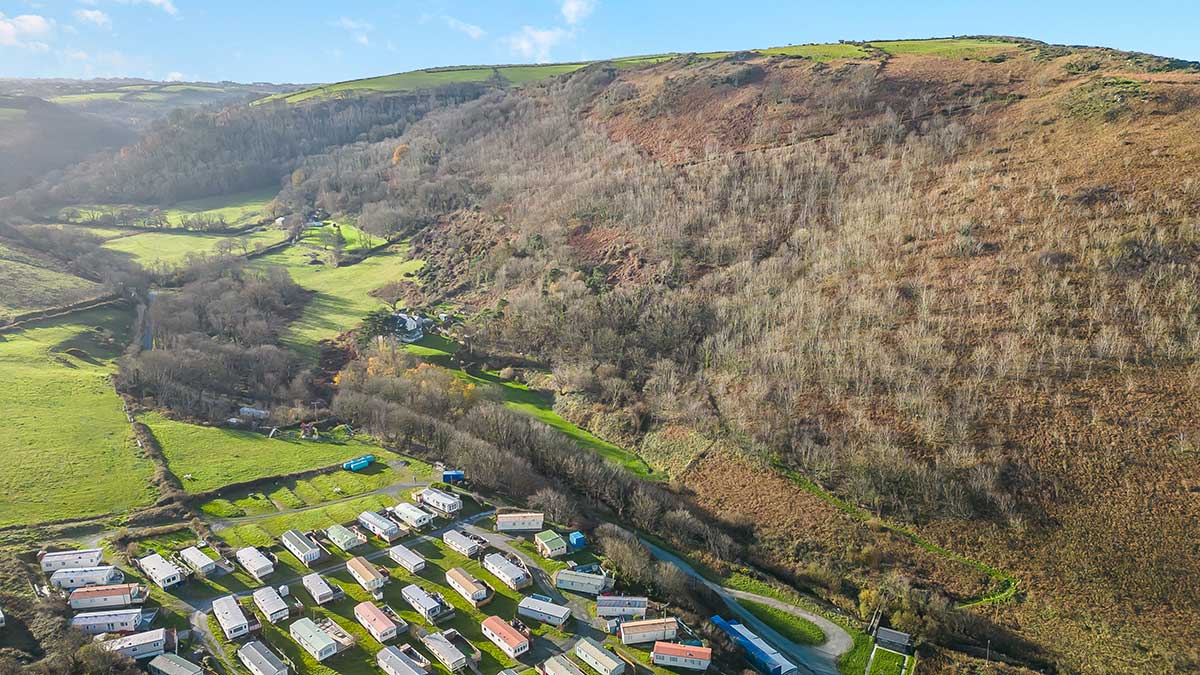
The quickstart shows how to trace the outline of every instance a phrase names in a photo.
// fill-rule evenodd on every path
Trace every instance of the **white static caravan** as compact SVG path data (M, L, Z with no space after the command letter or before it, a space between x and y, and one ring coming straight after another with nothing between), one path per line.
M261 642L253 641L244 645L237 650L237 657L253 675L288 675L289 671L285 664Z
M80 613L71 618L70 625L88 635L98 635L106 633L129 633L137 630L143 622L142 610L138 608Z
M530 645L529 639L505 620L497 616L489 616L481 622L482 633L509 657L515 659L529 651Z
M125 655L136 660L153 658L167 652L168 642L173 642L173 638L169 639L168 630L160 628L107 641L100 643L101 648L108 651Z
M86 587L73 590L69 597L69 606L75 610L94 610L116 608L125 608L144 603L148 595L146 586L138 584L118 584L114 585Z
M542 664L540 670L545 675L585 675L582 670L571 661L567 656L561 654L550 657Z
M627 645L651 642L675 640L678 632L678 624L675 618L669 618L652 619L622 623L618 631L619 636L623 644Z
M620 675L624 673L626 664L613 653L594 640L588 637L583 637L575 644L574 654L588 666L602 675Z
M558 570L552 575L555 588L586 594L598 595L609 588L609 578L601 574L584 573L566 569Z
M414 584L410 584L402 589L401 593L406 602L418 613L429 622L436 622L448 614L451 610L449 606L420 587Z
M454 567L445 573L446 583L457 592L473 606L478 607L486 603L491 598L491 589L461 567Z
M376 658L377 664L387 675L427 675L427 671L422 666L396 647L387 647L378 653Z
M287 618L290 614L290 609L287 603L276 589L270 586L265 586L254 591L252 595L255 604L269 623L274 624Z
M361 526L376 536L389 543L401 535L401 529L398 524L374 511L364 511L359 515L357 520Z
M286 530L281 537L281 541L285 548L290 552L303 564L310 565L320 559L323 553L313 540L299 530Z
M495 515L495 531L500 532L541 531L544 525L544 513L520 512L518 513L503 513Z
M244 612L242 607L235 596L229 595L214 600L212 604L212 611L226 637L232 639L247 634L250 629L249 621Z
M183 561L198 574L207 575L216 570L217 565L216 561L194 546L183 549L179 554Z
M391 509L394 515L412 528L417 529L425 526L431 523L433 519L432 515L412 504L407 502L402 502Z
M288 634L318 662L322 661L336 654L338 649L336 641L320 628L309 618L301 618L290 625Z
M167 652L152 659L147 665L148 672L152 675L206 675L206 671L199 666L173 653Z
M77 568L70 568L58 570L51 575L50 582L53 587L64 590L72 590L83 587L112 585L124 582L125 577L122 571L112 566L99 566L101 567Z
M388 554L392 560L411 573L416 573L425 568L425 559L414 551L402 545L395 545L389 549Z
M318 573L313 573L302 577L302 584L312 597L315 604L322 605L335 599L336 593L327 581Z
M548 623L561 628L571 616L571 611L569 607L563 606L529 597L524 597L519 603L516 611L518 615L533 619L543 623Z
M474 556L482 550L483 546L476 540L466 535L460 531L452 529L447 531L443 534L443 542L450 548L461 554L470 558Z
M596 616L604 618L621 617L625 618L644 617L648 612L649 601L647 597L633 596L602 595L596 599Z
M679 668L702 671L707 669L711 662L712 649L706 647L686 645L667 642L655 642L651 654L653 663L672 668Z
M400 628L385 612L373 603L369 602L362 602L355 606L354 611L355 618L378 642L383 643L394 638L398 635Z
M503 555L495 552L486 555L483 560L483 568L491 573L512 589L518 590L532 584L532 578L526 571Z
M468 659L442 632L427 633L421 640L426 647L446 668L453 672L463 669L468 665Z
M350 574L363 588L377 597L381 596L381 588L388 582L389 578L379 572L378 568L364 558L360 556L350 559L346 564L346 568Z
M461 499L455 495L432 487L428 487L416 494L417 501L432 508L446 516L453 516L461 511L463 504Z
M138 560L137 565L154 583L164 589L170 588L183 582L183 571L159 554L155 553Z
M103 559L103 549L88 549L39 553L38 557L42 572L51 573L64 569L71 569L99 567Z
M274 573L274 563L264 554L255 547L245 547L238 550L235 555L237 561L246 571L251 576L258 581L262 582L266 578Z

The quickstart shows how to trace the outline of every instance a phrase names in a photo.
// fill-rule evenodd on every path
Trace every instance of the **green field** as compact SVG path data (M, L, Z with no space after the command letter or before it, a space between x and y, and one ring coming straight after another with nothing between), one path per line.
M931 55L954 59L981 58L992 56L999 52L1020 46L1016 43L996 40L946 38L944 39L906 40L871 42L870 46L880 49L890 54L916 54Z
M223 218L229 227L238 227L266 221L270 218L266 208L279 191L277 187L268 187L244 192L179 202L171 207L162 209L162 214L170 226L177 226L186 218L202 217L212 219ZM87 204L58 210L57 216L61 218L64 211L72 210L78 212L82 218L92 215L98 216L114 213L124 208L132 208L144 210L154 208L154 205L136 204Z
M0 320L5 320L14 315L32 311L56 307L103 295L103 288L98 284L62 271L50 268L43 262L0 244Z
M264 229L237 236L176 230L151 231L107 240L103 246L107 249L127 254L135 261L147 267L158 265L174 266L184 262L189 254L205 254L215 252L221 241L239 242L233 252L250 251L282 242L288 237L282 230Z
M771 48L757 51L759 53L770 56L795 56L807 58L821 62L826 62L837 59L850 58L860 58L869 56L869 52L857 44L835 43L837 44L813 44Z
M121 353L129 338L131 313L105 307L35 324L20 331L0 336L0 367L7 382L0 396L0 408L5 411L6 425L3 444L6 469L0 472L0 525L27 524L121 512L151 503L156 495L149 481L154 465L148 460L139 458L121 402L107 379L114 369L110 361Z
M826 636L819 626L803 618L765 604L743 600L737 602L744 607L762 621L788 639L798 644L809 645L819 645L826 641Z
M871 662L870 675L904 675L905 657L900 654L883 649L876 649Z
M156 412L148 412L138 418L150 428L162 448L172 472L179 478L187 491L195 493L211 490L228 484L325 467L362 455L391 456L385 451L359 438L347 439L298 440L292 433L284 438L269 439L266 435L249 431L202 426L169 419Z

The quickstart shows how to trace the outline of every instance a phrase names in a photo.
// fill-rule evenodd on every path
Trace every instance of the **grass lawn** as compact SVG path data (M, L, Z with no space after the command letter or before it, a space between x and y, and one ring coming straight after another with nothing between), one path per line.
M223 218L230 228L265 221L268 217L265 209L278 193L278 188L273 186L244 192L179 202L173 206L163 209L163 214L169 225L178 225L186 218L198 217L213 218ZM64 210L74 210L84 217L90 214L102 215L114 212L124 207L153 208L147 205L113 204L93 204L73 207Z
M189 492L198 493L234 483L324 467L367 454L386 460L392 458L392 454L360 438L337 438L326 435L319 440L301 440L288 433L270 440L265 434L250 431L201 426L169 419L156 412L149 412L140 416L140 420L150 428L161 446L171 469ZM190 473L191 479L183 478Z
M1001 51L1018 47L1017 43L994 40L945 38L946 39L906 40L873 42L869 44L890 54L917 54L932 55L953 59L980 58L992 56Z
M799 45L772 48L760 50L759 53L772 56L777 55L805 57L820 62L826 62L837 59L866 57L870 54L859 45L838 43L839 44L821 44Z
M819 645L826 641L826 636L819 626L805 619L768 605L739 599L740 604L762 621L788 639L798 644L811 645Z
M189 254L211 253L215 251L219 243L226 240L242 243L233 250L237 252L254 250L284 241L288 235L280 230L266 229L238 236L177 230L151 231L107 240L103 246L107 249L128 254L132 259L146 267L158 264L173 266L183 262Z
M0 369L7 383L0 395L0 408L5 411L6 424L3 447L5 468L0 473L0 525L27 524L124 512L151 503L156 495L149 481L154 465L139 455L121 404L107 377L114 371L111 360L120 354L128 341L132 318L124 309L108 307L35 323L18 332L0 335Z
M71 274L14 258L19 256L5 257L8 250L0 244L0 290L0 321L22 313L62 306L101 295L105 292L100 285Z
M876 649L871 664L870 675L904 675L905 658L903 655L883 649Z

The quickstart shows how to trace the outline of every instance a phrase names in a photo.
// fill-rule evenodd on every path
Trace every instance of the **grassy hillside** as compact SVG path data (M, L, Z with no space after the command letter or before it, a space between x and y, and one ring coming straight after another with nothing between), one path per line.
M270 217L268 206L276 196L278 189L269 187L244 192L183 201L166 208L145 204L85 204L52 210L44 215L60 221L88 223L111 216L121 221L123 211L131 214L132 222L123 224L137 224L155 212L161 217L168 227L179 227L183 221L191 219L210 220L223 220L227 227L234 228L267 221Z
M0 323L17 314L61 306L103 295L103 290L100 285L64 271L51 262L0 243Z
M183 262L189 254L211 254L220 247L232 246L234 251L252 250L282 242L287 238L286 233L280 230L259 230L248 234L235 236L194 232L146 232L113 238L105 241L104 248L127 254L134 260L145 267L151 268L157 265L173 266Z

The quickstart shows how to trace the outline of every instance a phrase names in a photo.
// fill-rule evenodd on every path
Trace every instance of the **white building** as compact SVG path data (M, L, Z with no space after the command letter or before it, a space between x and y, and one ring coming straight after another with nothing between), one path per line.
M563 606L529 597L524 597L518 605L517 610L518 615L533 619L543 623L548 623L560 627L571 617L571 611L569 607Z
M647 613L649 602L647 597L604 595L598 597L596 601L596 616L604 618L621 617L625 618L644 617Z
M432 522L433 516L416 506L407 502L403 502L392 508L392 513L402 521L412 528L417 529L425 526Z
M292 529L284 532L281 536L282 545L305 565L310 565L321 558L322 551L313 540L299 530Z
M154 583L164 589L170 588L183 582L183 571L159 554L155 553L138 560L137 565Z
M80 613L71 618L70 625L88 635L97 635L105 633L128 633L136 631L141 626L143 619L142 610L138 608Z
M123 654L136 660L156 657L164 653L167 649L169 642L173 641L170 637L167 630L161 628L102 642L100 646L107 651Z
M575 644L574 651L575 655L587 665L602 675L622 675L625 670L625 663L613 653L594 640L588 637L583 637Z
M552 576L556 588L585 594L598 595L609 588L609 578L602 574L590 574L567 569L563 569L555 572Z
M43 572L50 573L60 570L96 567L100 566L103 559L103 552L101 548L39 553L38 559Z
M261 642L253 641L244 645L237 650L237 656L244 666L254 675L288 675L289 671L285 664Z
M531 512L520 512L518 513L503 513L495 515L495 531L502 532L540 531L544 525L544 514Z
M217 566L216 561L194 546L183 549L179 554L183 561L196 572L203 575L207 575L213 572Z
M235 555L237 561L247 572L251 576L258 581L262 581L274 573L274 564L268 557L255 547L245 547L238 550Z
M372 602L362 602L355 606L354 615L361 625L378 641L382 643L395 638L401 628L381 609Z
M124 582L125 577L122 571L112 566L99 566L101 567L78 568L67 568L56 571L51 575L50 582L53 587L65 590L70 590L90 586L99 586L119 584Z
M94 610L116 608L125 608L144 603L147 598L147 590L145 586L138 584L116 584L116 585L84 587L73 590L69 597L69 606L75 610Z
M333 544L344 551L349 552L355 548L365 543L365 534L362 537L344 526L339 524L335 524L326 529L326 535Z
M410 584L402 589L401 593L406 602L418 613L428 621L432 623L438 621L446 615L450 609L445 603L415 584Z
M437 659L448 669L453 672L457 671L467 666L468 659L443 633L436 632L427 634L421 638L422 642Z
M447 531L443 535L443 540L446 545L453 550L467 557L472 557L481 551L483 547L478 541L458 530L452 529Z
M152 675L205 675L205 671L199 666L173 653L168 652L154 657L147 666L148 672Z
M455 495L432 487L428 487L416 494L417 501L430 507L446 516L452 516L461 511L463 504L461 499Z
M493 552L486 555L483 560L483 568L491 573L512 589L518 590L532 584L532 579L526 570L511 561L502 554Z
M302 618L291 624L288 634L318 662L322 661L337 653L337 643L327 633L322 630L309 618Z
M478 607L484 604L490 599L491 589L478 579L462 568L456 566L445 573L447 584L457 592L473 606Z
M212 612L225 635L229 640L248 634L250 627L249 621L236 597L229 595L214 600L212 604Z
M325 579L319 573L313 573L302 577L302 584L312 597L315 604L322 605L335 599L336 595L335 591Z
M410 549L402 545L395 545L389 549L388 554L391 559L409 572L414 573L421 571L425 566L425 561L423 557Z
M561 654L553 656L545 661L541 666L541 670L544 675L586 675L566 656Z
M513 660L529 651L530 645L529 638L516 629L508 622L497 616L490 616L481 622L482 633Z
M358 522L366 529L389 543L401 534L401 529L398 524L374 511L364 511L358 517Z
M351 576L366 590L376 595L380 595L380 589L388 582L388 577L380 573L378 568L359 555L346 562L346 567Z
M707 647L686 645L660 641L655 643L651 652L652 662L658 665L674 668L680 668L700 671L707 670L711 662L711 649Z
M618 634L624 645L639 644L650 642L674 640L677 636L678 626L676 619L670 617L621 623Z
M386 647L378 653L376 658L379 668L389 675L427 675L427 670L396 647Z
M287 603L276 589L270 585L253 591L253 601L268 622L274 624L290 616L290 609Z

